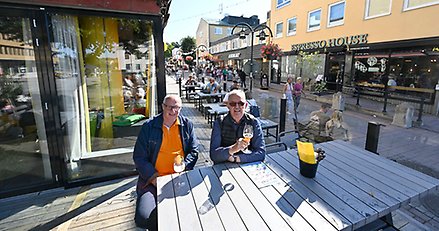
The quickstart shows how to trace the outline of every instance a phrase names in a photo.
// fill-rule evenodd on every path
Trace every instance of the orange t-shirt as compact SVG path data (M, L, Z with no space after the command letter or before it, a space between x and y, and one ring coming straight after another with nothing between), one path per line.
M168 128L164 124L162 127L163 134L162 139L162 143L160 148L155 166L156 170L160 176L174 173L175 172L173 168L174 158L178 155L177 152L184 158L184 154L180 135L179 126L180 122L177 117L176 122Z

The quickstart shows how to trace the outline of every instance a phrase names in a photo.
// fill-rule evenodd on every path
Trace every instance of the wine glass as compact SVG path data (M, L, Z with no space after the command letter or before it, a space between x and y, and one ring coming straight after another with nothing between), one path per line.
M183 156L179 153L181 152L174 152L171 154L175 155L173 166L174 171L177 173L178 173L178 178L180 178L180 174L185 170L185 165ZM177 186L179 186L183 185L183 181L182 183L181 180L178 180Z
M244 126L243 135L243 139L247 142L249 143L250 141L253 136L253 126L249 124L247 124ZM247 149L249 148L246 148L246 149L242 151L242 152L246 154L250 154L252 152Z

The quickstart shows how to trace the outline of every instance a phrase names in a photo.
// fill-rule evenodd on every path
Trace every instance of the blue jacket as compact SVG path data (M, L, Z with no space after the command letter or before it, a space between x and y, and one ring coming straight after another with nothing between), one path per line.
M162 129L163 123L163 115L160 114L144 123L136 141L133 154L133 159L139 175L137 186L137 192L139 196L143 194L147 184L148 179L156 173L155 165L162 142L163 133ZM186 170L192 170L198 158L198 141L194 132L194 128L192 122L185 117L179 115L179 119L180 123L179 128L185 158L184 159Z

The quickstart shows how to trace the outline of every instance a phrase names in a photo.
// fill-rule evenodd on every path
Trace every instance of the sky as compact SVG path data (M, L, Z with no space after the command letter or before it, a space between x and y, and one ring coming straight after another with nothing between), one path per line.
M181 39L188 36L195 37L197 28L201 18L215 19L219 20L223 18L226 14L236 16L240 16L249 17L253 15L258 15L261 23L266 22L267 16L266 18L267 13L270 9L271 0L172 0L169 12L170 16L167 25L164 30L164 42L170 43L173 42L180 42Z

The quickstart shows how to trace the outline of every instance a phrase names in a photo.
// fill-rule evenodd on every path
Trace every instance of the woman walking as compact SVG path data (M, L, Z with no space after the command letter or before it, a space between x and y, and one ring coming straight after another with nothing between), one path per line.
M301 77L297 77L296 82L293 87L293 92L294 110L297 112L298 107L300 103L301 96L302 94L305 95L304 90L303 92L303 87Z
M293 103L293 85L292 83L293 79L291 75L288 75L287 81L284 86L283 90L283 94L284 94L287 100L287 113L291 115Z

